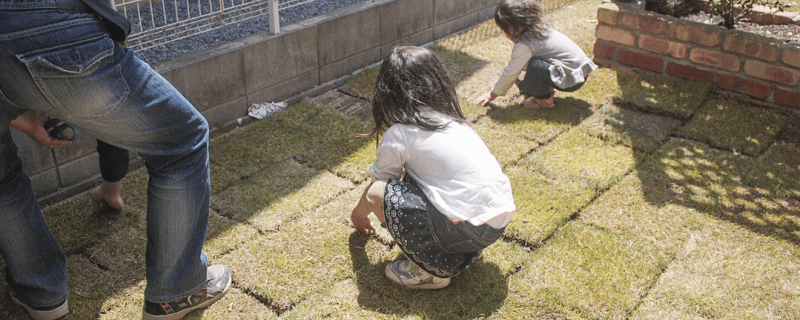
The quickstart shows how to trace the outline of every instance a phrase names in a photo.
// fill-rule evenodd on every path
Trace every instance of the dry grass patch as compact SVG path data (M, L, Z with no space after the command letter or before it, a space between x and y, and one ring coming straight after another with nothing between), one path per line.
M621 88L618 82L619 78L618 71L608 68L599 68L592 72L586 82L579 90L572 92L556 92L555 96L558 98L572 98L584 101L594 107L604 105L610 102L613 97L618 97L622 96Z
M367 101L372 101L373 94L378 74L380 69L380 65L373 66L362 69L348 80L345 84L338 88L338 90L351 96L360 98Z
M646 152L652 152L665 142L676 128L681 125L680 121L670 118L647 114L632 110L621 108L611 104L607 104L591 117L581 123L580 127L585 128L588 133L603 140L612 142Z
M633 315L634 319L694 318L715 319L791 319L800 314L800 259L796 245L770 237L759 235L735 224L721 221L709 224L702 230L694 233L681 252L670 265Z
M353 190L341 196L331 203L312 211L307 212L296 220L282 225L279 231L261 236L245 244L221 258L220 262L228 265L231 269L238 287L263 301L269 301L272 307L282 311L287 310L310 294L331 283L353 275L353 268L347 245L348 239L354 231L349 222L349 213L359 198L362 190Z
M125 228L109 236L104 238L97 244L87 250L86 255L96 264L101 266L105 269L114 272L125 279L128 285L144 279L145 275L146 229L146 224L144 220L140 222L131 224Z
M577 182L565 180L555 180L523 167L515 166L507 169L506 173L511 181L517 210L514 215L506 230L506 234L537 246L545 239L554 233L556 229L563 225L570 217L589 202L596 194L594 190L586 187Z
M724 100L712 99L707 102L696 112L694 117L683 127L678 132L680 136L705 142L715 147L754 156L759 154L776 140L776 136L787 123L788 118L773 110L746 105L730 100Z
M509 278L510 284L509 296L515 297L516 302L501 310L503 314L523 316L531 305L536 310L566 310L578 313L580 317L610 319L624 318L630 314L669 261L669 257L657 248L628 237L572 221L559 230L545 245L534 252L530 261L518 274ZM561 317L574 317L574 315L566 314Z
M673 255L681 248L691 232L699 230L705 222L706 215L673 202L672 192L669 188L669 178L660 173L641 171L635 171L602 195L580 213L579 221L623 234Z
M484 142L490 151L496 158L502 167L516 162L524 156L539 146L540 144L503 127L496 124L486 118L483 118L473 126Z
M249 221L262 231L274 229L284 221L292 218L301 212L316 207L345 190L352 189L354 185L351 181L339 177L326 171L307 167L291 160L286 160L268 168L254 176L237 184L220 194L212 195L212 206L222 215L240 221Z
M325 318L336 319L393 319L402 318L405 308L386 297L378 294L364 293L354 279L347 279L335 283L312 294L306 299L299 303L291 310L281 315L285 319L321 319ZM381 306L374 308L369 308L372 306Z
M209 219L209 224L203 250L206 254L209 260L213 261L220 256L234 250L242 244L252 239L258 235L258 231L254 226L227 218L220 215L216 212L212 210Z
M121 214L117 213L112 214L106 213L94 213L88 193L80 195L42 209L44 217L49 227L67 255L77 253L97 243L99 239L107 236L123 228L128 224L140 219L138 215L133 214L134 210L127 211Z
M674 202L697 209L710 206L723 194L732 187L737 187L741 185L744 176L750 169L754 162L752 158L712 148L700 142L681 139L671 139L658 150L641 163L638 170L667 174L668 180L664 182L669 184Z
M634 168L641 156L637 151L624 146L605 141L593 136L589 135L585 129L578 127L560 136L551 143L541 148L521 161L519 165L528 167L554 179L568 181L581 181L589 187L599 191L609 187L618 181Z
M797 200L800 200L800 148L796 145L783 142L778 142L770 147L764 154L757 158L756 163L753 168L749 173L747 179L748 183L763 189L779 194L792 197Z
M487 112L489 119L499 130L506 130L539 143L547 143L558 135L576 125L592 114L591 110L585 102L568 98L571 100L565 100L563 105L559 105L559 98L556 99L557 106L556 108L544 110L534 110L522 108L517 105L505 108L493 108Z
M667 79L660 76L647 73L634 74L618 73L618 81L622 95L614 102L630 107L641 110L646 112L665 115L684 120L689 119L703 102L712 88L711 84L680 79Z

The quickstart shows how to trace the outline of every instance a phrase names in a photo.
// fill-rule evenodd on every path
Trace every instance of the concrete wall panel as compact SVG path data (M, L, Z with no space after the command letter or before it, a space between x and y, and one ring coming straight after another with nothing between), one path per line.
M434 37L437 39L444 37L455 32L469 27L479 22L478 18L479 16L477 12L455 19L434 27Z
M421 32L409 36L401 39L397 41L384 45L381 49L381 59L387 56L395 46L417 46L425 44L430 42L434 40L433 33L433 29L428 29Z
M326 21L319 25L319 62L320 66L325 66L363 52L381 45L380 34L380 7L374 7L362 11L356 12L338 19Z
M276 37L276 36L265 37L266 39L243 49L243 55L245 70L245 79L248 93L260 90L317 68L318 64L317 27L313 26Z
M23 172L28 175L39 173L55 166L54 158L52 151L48 148L40 146L24 133L15 129L10 129L12 138L18 150L17 153L23 164Z
M320 82L323 83L327 82L348 74L367 65L377 62L381 60L381 51L380 46L360 54L354 55L346 59L321 67L319 71Z
M400 39L411 35L416 34L433 26L434 0L397 0L381 6L381 35L383 44L395 42Z
M90 178L99 174L98 155L96 152L86 156L78 158L65 164L59 165L59 173L63 186L69 186Z
M434 11L435 9L434 23L438 25L474 12L480 9L479 4L480 0L436 0Z
M235 99L245 96L244 68L241 49L209 58L187 66L171 71L168 79L198 110L203 111L215 106L226 103Z
M277 84L252 93L248 94L247 99L247 107L255 103L268 102L277 102L296 95L309 88L311 88L320 84L318 71L314 70Z
M221 127L226 123L234 119L246 116L248 107L246 97L242 97L235 100L206 110L202 112L208 122L210 127L213 128Z

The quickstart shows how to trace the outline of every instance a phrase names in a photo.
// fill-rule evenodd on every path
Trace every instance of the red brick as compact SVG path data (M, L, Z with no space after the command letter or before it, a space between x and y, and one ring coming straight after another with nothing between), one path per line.
M637 52L631 51L621 48L619 52L618 62L640 68L657 72L662 72L664 68L664 59L660 57Z
M682 43L663 39L644 34L639 36L639 42L638 44L639 48L649 51L661 54L667 54L675 58L682 59L686 57L687 46Z
M791 90L788 90L780 88L776 88L774 97L775 103L776 103L793 107L800 108L800 92Z
M753 60L748 60L745 64L744 71L747 75L792 86L796 85L800 79L800 71L796 70L772 65L772 64L765 63Z
M730 75L723 74L719 76L718 86L723 89L745 94L762 99L766 99L770 94L773 87L769 84L742 78Z
M689 56L690 61L717 68L731 71L738 72L741 66L740 58L736 55L726 54L719 51L701 48L700 47L691 49Z
M749 14L751 21L758 24L767 25L781 25L791 23L791 18L785 16L774 14Z
M784 44L782 50L781 61L786 64L792 66L800 68L800 45L796 44Z
M601 39L629 46L634 46L635 44L636 37L635 33L629 30L618 28L611 27L606 25L598 24L596 28L596 35L597 39Z
M674 76L697 81L712 82L712 83L716 81L716 72L711 70L703 70L696 67L692 65L680 64L675 62L669 61L667 64L666 70L667 74Z
M669 26L669 37L671 38L711 47L721 45L725 28L716 26L711 26L700 23L685 21L673 21Z
M617 25L619 20L619 7L614 3L608 2L610 3L605 3L598 8L597 16L598 22L611 25Z
M596 41L593 52L594 52L595 57L604 59L613 60L616 52L616 46L599 41Z
M731 31L725 38L723 44L723 49L727 51L745 55L769 61L777 61L777 59L781 44L780 40L773 38L766 37L750 33L735 31Z
M645 11L629 11L627 12L622 12L620 19L620 24L631 28L655 34L663 34L667 29L668 20L662 15L657 16L649 14Z

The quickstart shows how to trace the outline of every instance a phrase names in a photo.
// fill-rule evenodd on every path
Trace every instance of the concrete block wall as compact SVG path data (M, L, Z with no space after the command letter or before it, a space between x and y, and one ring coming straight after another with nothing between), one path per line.
M206 117L212 128L218 129L237 125L239 119L247 116L247 108L255 103L283 100L329 89L354 71L379 61L396 45L422 45L449 35L491 18L495 7L501 0L376 0L356 4L291 25L283 26L280 35L257 34L207 50L185 56L152 66L186 96ZM82 134L68 146L54 151L38 146L23 134L15 131L14 138L28 175L41 202L52 202L87 190L99 180L95 139Z
M800 45L793 43L785 43L777 39L715 26L682 20L646 11L621 9L615 3L606 3L599 8L594 51L596 63L606 65L620 65L687 79L714 83L718 89L743 95L755 100L800 112ZM758 14L754 17L778 22L784 15Z

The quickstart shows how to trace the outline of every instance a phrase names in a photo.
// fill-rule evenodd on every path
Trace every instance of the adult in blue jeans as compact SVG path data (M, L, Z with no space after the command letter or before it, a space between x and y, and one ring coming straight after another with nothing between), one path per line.
M192 310L209 306L223 296L231 286L231 272L223 265L209 266L202 249L208 223L210 186L208 148L208 124L199 112L167 81L120 43L129 29L102 0L0 0L0 140L0 252L6 264L6 274L12 300L27 310L35 319L55 319L68 313L65 254L43 219L29 180L25 175L9 130L9 123L27 110L37 110L66 122L83 132L115 146L140 153L149 172L147 220L146 284L143 314L144 319L179 319Z

